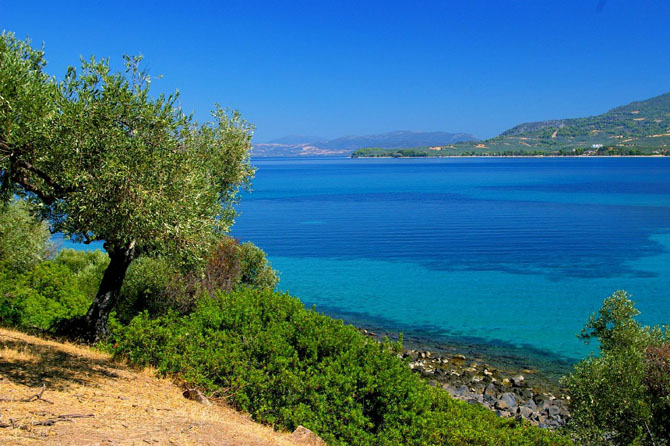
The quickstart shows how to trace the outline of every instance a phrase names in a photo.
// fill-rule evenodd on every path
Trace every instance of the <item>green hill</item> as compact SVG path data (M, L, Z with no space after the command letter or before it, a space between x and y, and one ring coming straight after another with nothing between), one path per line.
M395 150L364 149L356 152L351 156L438 156L461 155L527 155L531 154L586 155L618 155L667 154L670 150L670 92L647 100L633 102L624 106L617 107L603 114L591 117L553 120L520 124L491 139L479 141L470 141L434 148L413 149L414 154L407 155Z

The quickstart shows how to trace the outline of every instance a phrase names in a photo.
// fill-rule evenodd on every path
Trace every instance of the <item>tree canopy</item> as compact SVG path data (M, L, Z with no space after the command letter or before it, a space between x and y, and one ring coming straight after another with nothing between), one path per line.
M45 73L44 51L33 48L29 43L4 32L0 40L0 186L5 201L16 195L25 197L34 205L39 215L50 222L51 230L86 243L103 239L111 261L97 297L87 315L89 325L94 324L99 335L113 305L130 262L140 254L169 253L191 262L201 259L212 242L228 231L233 221L235 204L240 188L246 186L254 172L247 159L253 128L236 113L215 106L212 122L199 125L179 107L178 94L153 96L150 92L151 78L140 66L141 57L124 57L126 71L116 72L111 69L109 59L82 59L79 68L70 67L61 82Z

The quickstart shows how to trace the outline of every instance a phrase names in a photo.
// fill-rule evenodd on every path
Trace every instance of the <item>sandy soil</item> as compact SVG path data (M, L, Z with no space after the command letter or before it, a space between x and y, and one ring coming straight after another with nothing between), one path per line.
M260 425L232 409L221 405L206 406L184 398L181 389L169 380L156 378L151 370L137 371L111 360L108 355L75 345L59 343L30 336L14 331L0 329L0 445L236 445L279 446L311 444L287 433L274 432L270 427Z

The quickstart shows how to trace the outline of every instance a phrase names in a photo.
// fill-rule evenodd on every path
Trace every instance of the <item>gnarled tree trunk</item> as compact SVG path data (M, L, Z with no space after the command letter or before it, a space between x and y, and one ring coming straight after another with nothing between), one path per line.
M128 268L134 257L135 242L132 242L128 247L117 249L107 249L110 259L110 263L105 271L97 293L83 320L84 337L90 342L95 342L104 339L107 334L107 323L110 313L114 307L118 300L123 282Z

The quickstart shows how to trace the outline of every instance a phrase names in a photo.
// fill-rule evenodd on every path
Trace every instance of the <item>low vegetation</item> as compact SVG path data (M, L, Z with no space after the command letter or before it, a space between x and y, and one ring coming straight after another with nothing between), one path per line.
M128 326L117 326L112 333L112 352L139 365L152 365L164 374L176 376L215 395L224 396L237 407L252 414L255 419L289 431L301 424L316 432L330 445L516 444L568 444L566 440L551 432L497 416L481 407L453 400L446 392L431 387L410 370L397 356L398 345L382 344L364 337L353 327L305 308L300 301L286 294L245 287L229 293L221 292L212 297L204 296L189 316L168 315L153 319L147 314L138 315Z
M571 397L571 431L579 444L602 445L626 445L630 444L667 445L670 441L670 331L668 327L644 327L634 318L639 314L626 292L618 291L605 300L600 311L590 317L580 336L585 340L597 339L600 347L600 355L587 358L576 366L574 372L563 380Z

